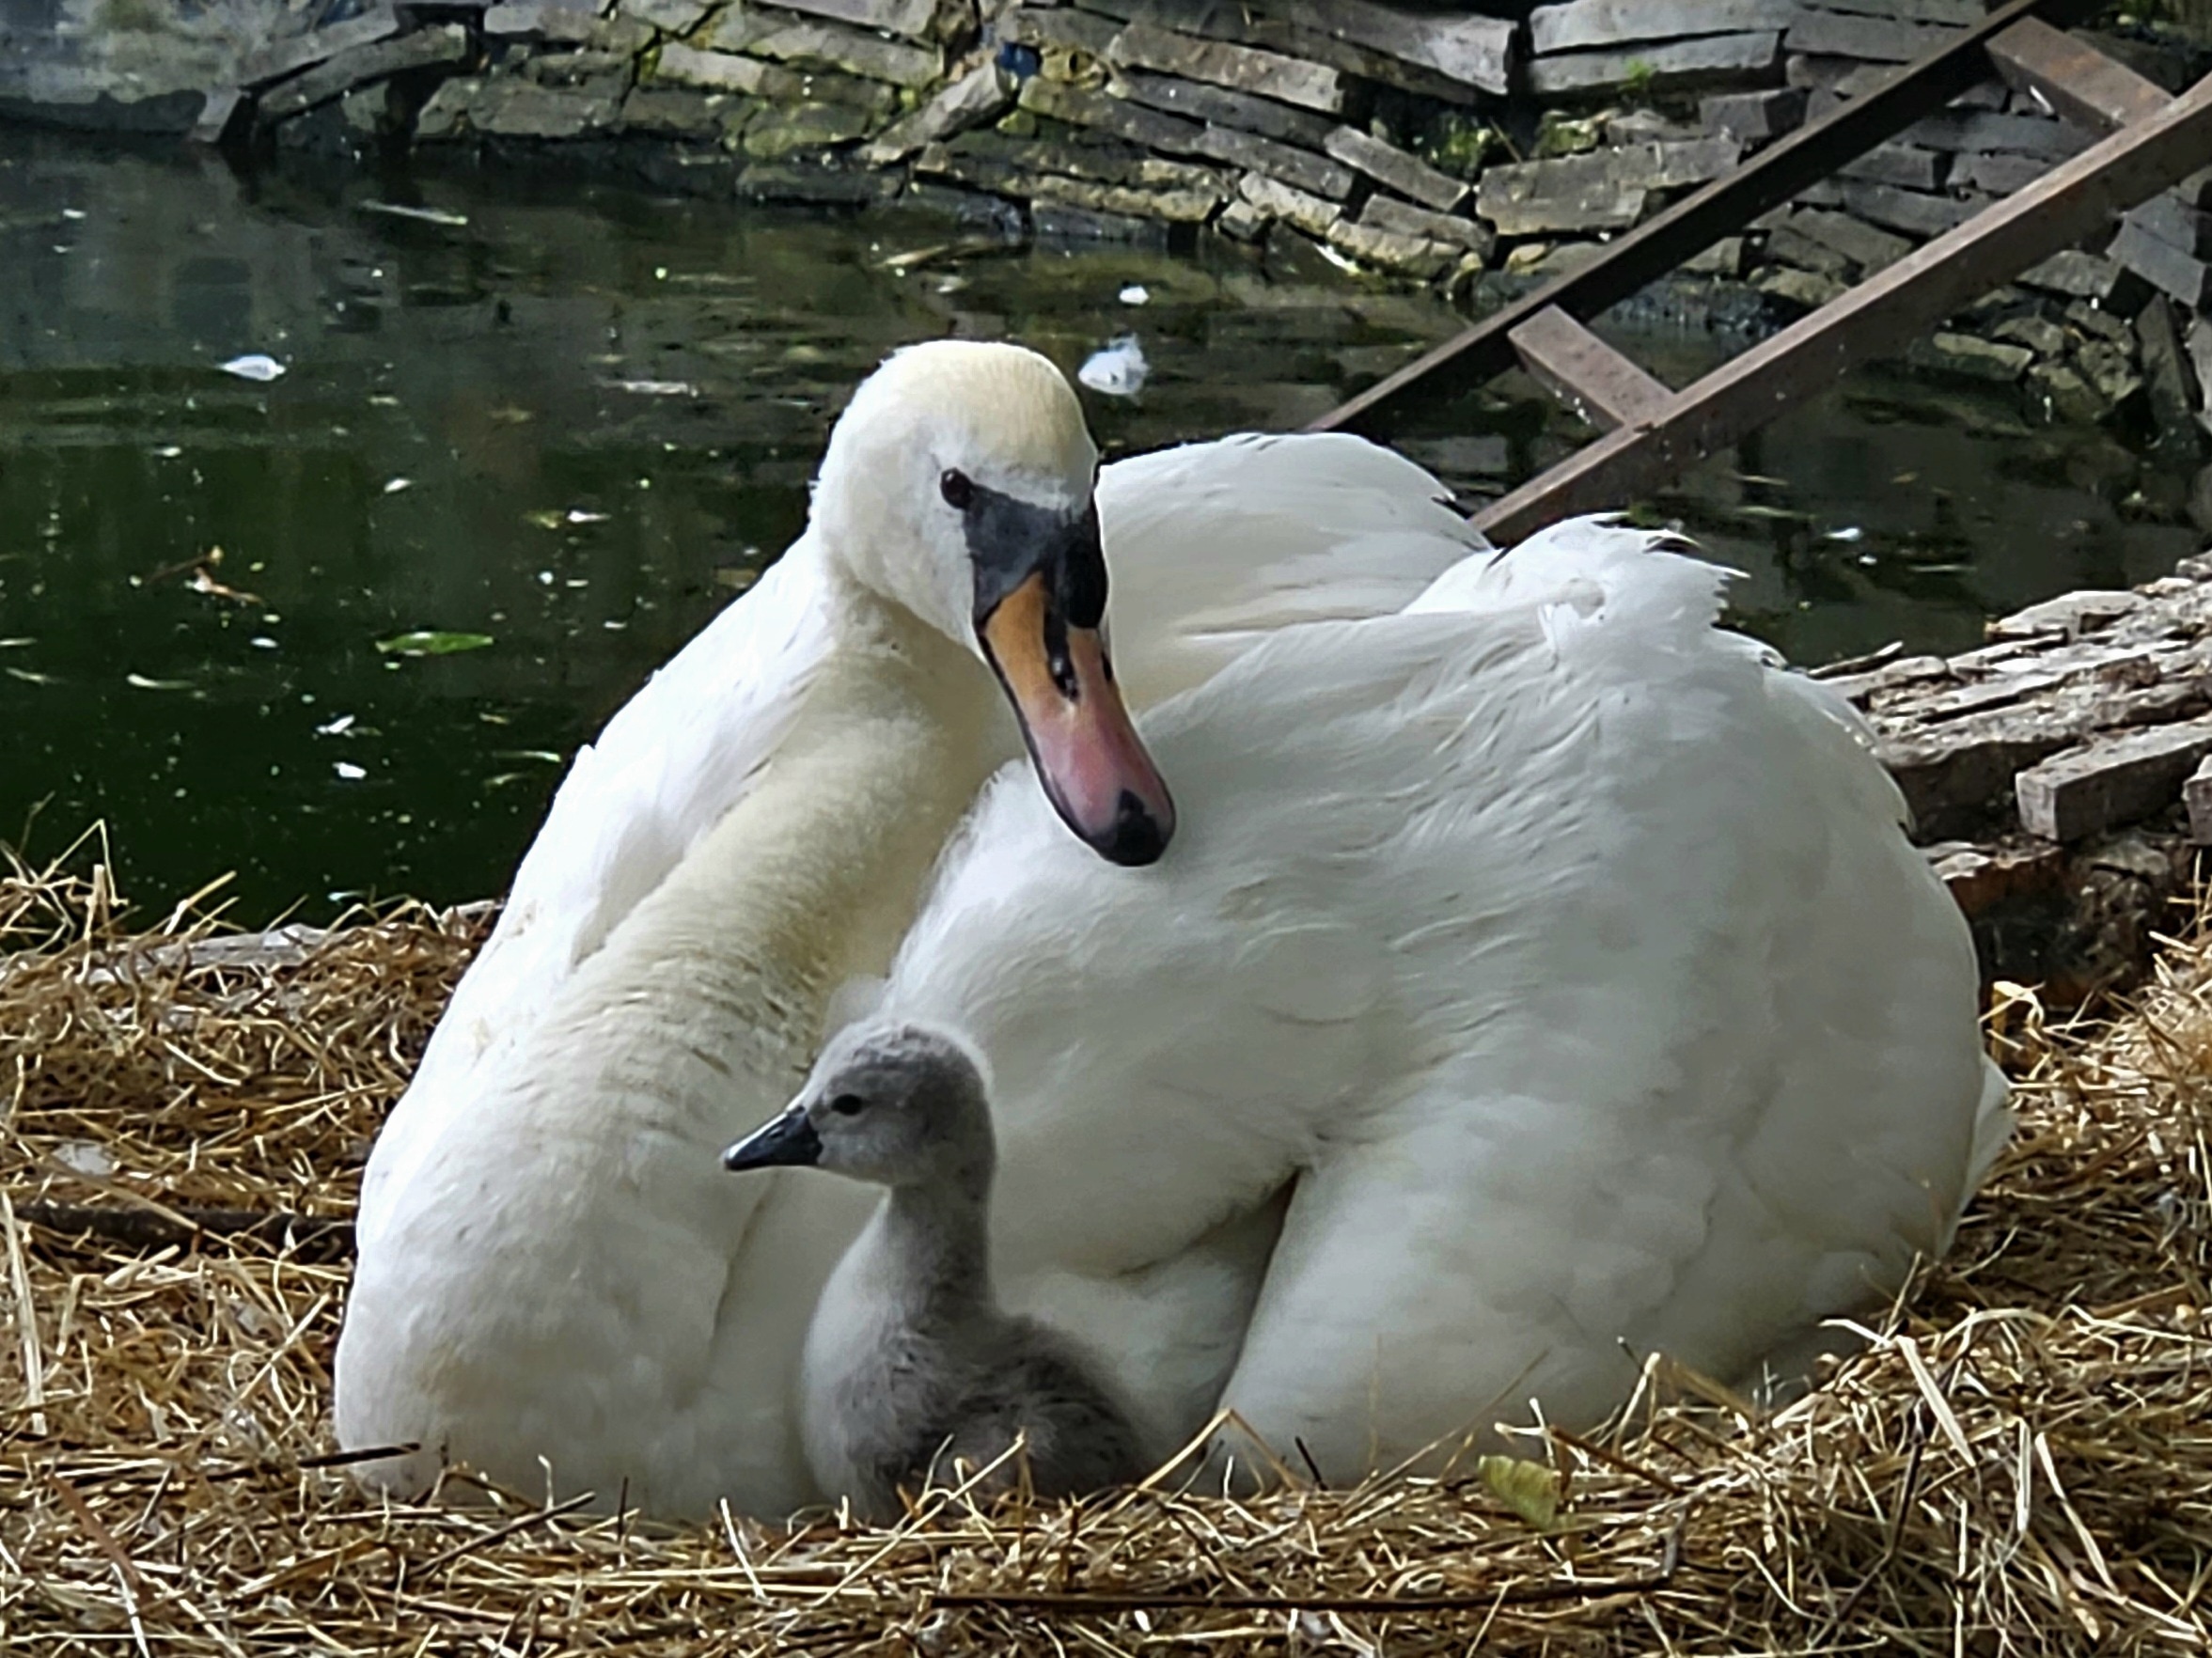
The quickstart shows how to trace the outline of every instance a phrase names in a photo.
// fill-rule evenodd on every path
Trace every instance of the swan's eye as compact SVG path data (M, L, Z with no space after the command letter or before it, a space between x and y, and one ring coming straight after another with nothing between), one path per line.
M834 1097L829 1103L830 1111L844 1118L857 1116L865 1109L866 1102L862 1097L853 1093L842 1093Z
M940 477L940 491L945 501L955 509L965 512L972 506L976 489L966 475L956 469L947 469Z

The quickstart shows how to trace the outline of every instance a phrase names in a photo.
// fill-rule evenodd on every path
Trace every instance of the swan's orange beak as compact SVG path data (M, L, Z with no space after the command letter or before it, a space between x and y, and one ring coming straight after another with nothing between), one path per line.
M1098 613L1085 626L1071 621L1057 585L1043 571L1027 575L977 622L980 641L1012 702L1043 787L1058 813L1077 837L1112 863L1134 868L1159 859L1175 829L1175 809L1169 790L1136 731L1114 679Z

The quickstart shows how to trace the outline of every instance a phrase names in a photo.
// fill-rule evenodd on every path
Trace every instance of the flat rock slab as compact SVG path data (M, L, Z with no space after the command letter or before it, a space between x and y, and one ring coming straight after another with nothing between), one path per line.
M1798 21L1802 8L1800 0L1571 0L1565 4L1538 6L1529 17L1531 52L1539 55L1575 49L1613 49L1634 42L1770 29L1787 29Z
M964 132L996 117L1014 102L1014 84L988 57L951 81L914 112L896 121L861 149L864 164L880 166L892 164L923 147Z
M1742 149L1734 139L1722 137L1678 143L1652 143L1552 160L1494 166L1482 175L1477 211L1503 235L1515 236L1561 231L1621 229L1639 222L1652 192L1705 182L1734 167Z
M1405 10L1367 0L1306 0L1290 9L1308 28L1434 71L1447 79L1498 96L1510 90L1516 30L1511 21L1486 17Z
M796 97L802 86L797 75L754 57L671 43L662 47L653 61L653 79L711 91L773 98Z
M273 122L289 119L359 86L413 70L464 60L470 52L467 31L461 24L449 23L337 54L294 79L279 85L262 97L259 108L262 119Z
M257 48L240 62L238 82L245 87L259 87L310 68L343 51L379 42L399 32L400 21L390 6L378 6L355 18Z
M1803 125L1807 116L1809 92L1803 87L1786 87L1765 91L1719 94L1700 101L1701 128L1706 135L1733 137L1745 142L1755 142L1779 137Z
M1402 195L1438 212L1449 212L1466 200L1469 186L1412 155L1353 126L1336 128L1325 141L1327 153Z
M1145 23L1132 23L1115 38L1109 56L1118 65L1167 73L1262 96L1328 114L1342 112L1350 92L1345 75L1334 70L1262 49L1197 39Z
M1823 11L1808 11L1787 30L1786 46L1792 52L1843 57L1881 63L1906 63L1954 40L1963 30L1957 27Z
M1359 222L1389 232L1451 243L1485 258L1495 244L1495 237L1488 227L1474 219L1419 207L1378 193L1370 196L1359 214Z
M929 39L936 9L936 0L777 0L778 7L860 28L886 32L919 41Z
M1563 53L1530 60L1524 70L1529 91L1542 98L1608 92L1635 86L1642 90L1674 90L1768 77L1780 68L1781 32L1762 31L1684 40L1640 48Z
M2016 782L2020 821L2027 832L2059 842L2075 841L2118 824L2139 820L2172 803L2203 759L2212 753L2212 720L2199 719L2162 726L2060 753L2021 773Z
M1328 116L1177 76L1124 66L1107 85L1111 94L1158 111L1189 119L1232 128L1311 149L1321 149L1338 124Z

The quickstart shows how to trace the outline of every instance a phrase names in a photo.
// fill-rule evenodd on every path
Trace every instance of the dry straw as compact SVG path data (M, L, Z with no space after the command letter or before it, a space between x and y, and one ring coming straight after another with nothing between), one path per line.
M135 932L118 923L105 880L53 868L0 878L0 1650L52 1654L904 1652L1685 1652L2201 1650L2212 1627L2212 1379L2204 1081L2212 1071L2212 946L2203 930L2166 948L2158 980L2129 1014L2100 1029L2049 1030L2025 994L2005 1003L1996 1036L2023 1084L2024 1130L1946 1264L1930 1272L1820 1391L1765 1416L1653 1363L1636 1404L1603 1435L1530 1437L1549 1473L1514 1480L1492 1464L1239 1502L1149 1490L1059 1508L932 1493L898 1529L722 1523L679 1531L477 1488L474 1502L396 1508L363 1498L330 1457L326 1407L359 1161L480 931L481 919L397 910L341 931L224 943L202 900Z

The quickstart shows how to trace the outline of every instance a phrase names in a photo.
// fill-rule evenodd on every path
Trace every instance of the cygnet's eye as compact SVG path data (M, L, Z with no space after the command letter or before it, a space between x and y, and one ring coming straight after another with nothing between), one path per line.
M866 1107L866 1101L859 1095L848 1092L836 1095L829 1103L829 1108L835 1114L845 1117L854 1117L861 1113Z
M975 487L967 476L958 469L948 469L942 473L939 480L941 493L946 502L957 510L965 512L973 505Z

